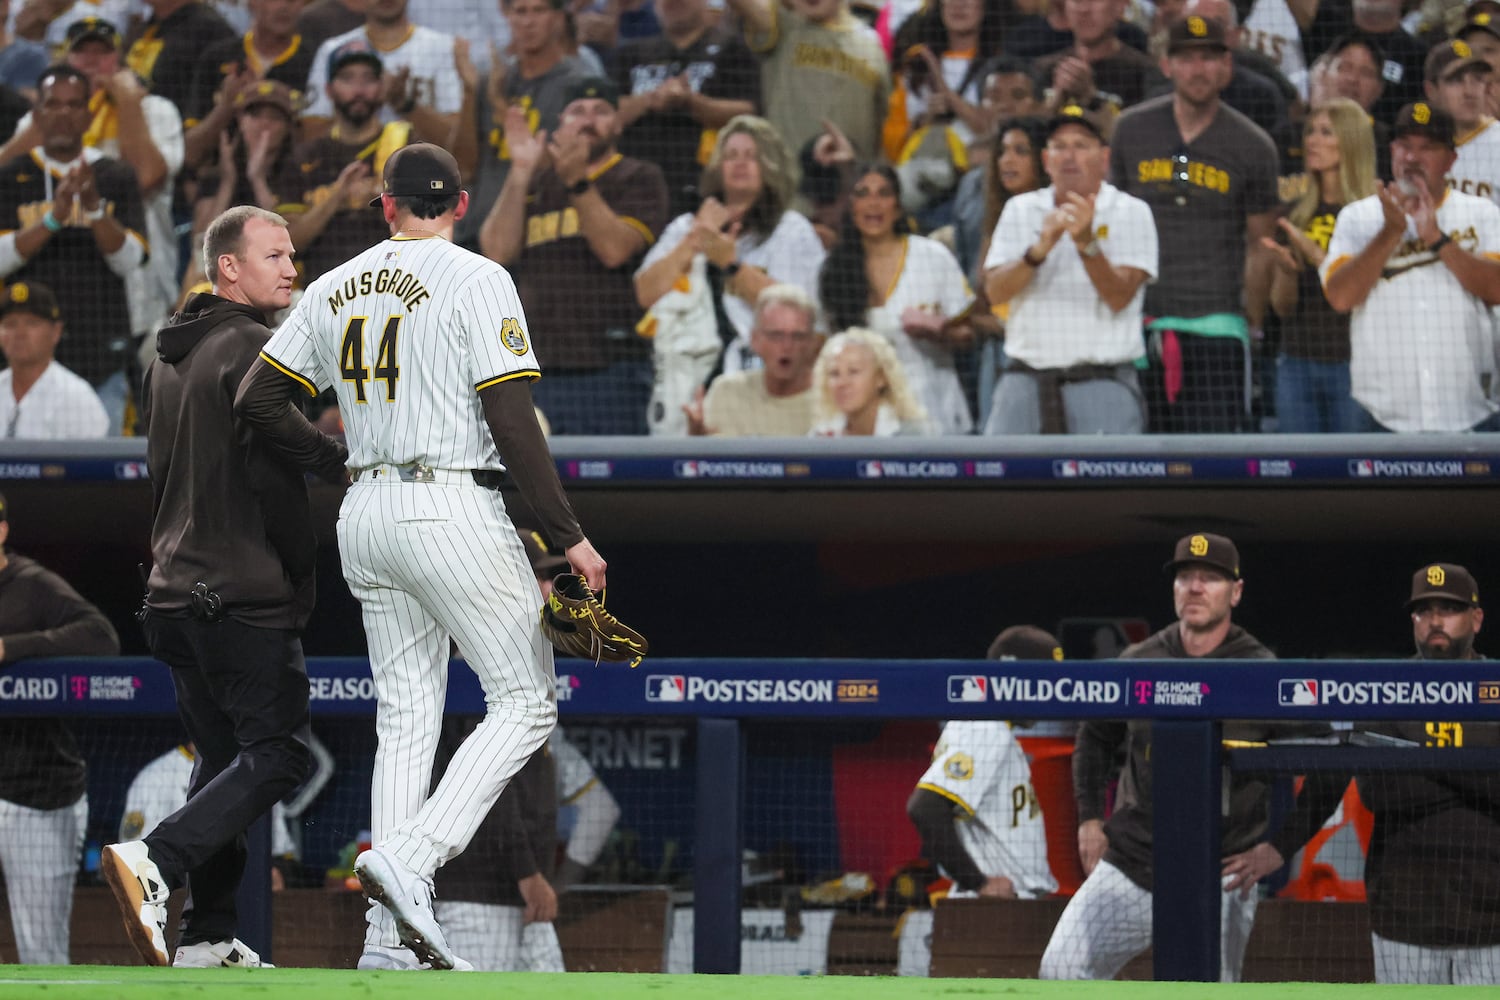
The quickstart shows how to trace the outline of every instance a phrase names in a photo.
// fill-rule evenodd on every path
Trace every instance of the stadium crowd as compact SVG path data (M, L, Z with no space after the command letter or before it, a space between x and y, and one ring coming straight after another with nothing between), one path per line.
M1500 405L1494 306L1500 302L1500 0L548 0L104 0L15 0L0 40L0 256L0 276L57 299L62 330L49 363L89 383L109 417L105 433L135 433L139 378L155 352L155 332L203 277L198 251L206 223L232 204L254 204L288 218L301 285L383 237L383 223L368 205L387 157L410 141L438 142L457 156L473 200L456 238L515 272L545 371L536 400L556 433L788 435L1490 430ZM29 374L7 387L5 437L101 433L70 380ZM8 327L33 320L27 307L7 310L0 337L9 367L36 368ZM37 420L66 407L53 388L65 384L80 414ZM811 330L781 328L808 302Z

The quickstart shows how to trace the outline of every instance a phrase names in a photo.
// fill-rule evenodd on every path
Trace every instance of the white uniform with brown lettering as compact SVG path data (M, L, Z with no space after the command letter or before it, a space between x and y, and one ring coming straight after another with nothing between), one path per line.
M1306 99L1308 92L1307 64L1299 25L1286 0L1255 0L1249 15L1245 19L1241 30L1242 44L1246 47L1256 50L1273 60L1284 75L1297 86L1302 97Z
M1007 722L986 720L953 720L945 724L931 763L916 786L942 796L954 804L959 840L984 876L1009 878L1021 899L1039 898L1055 892L1058 887L1048 862L1044 821L1032 783L1029 761ZM907 916L900 939L899 974L925 976L930 962L931 911L917 911ZM952 891L950 898L973 897L974 892Z
M1449 186L1461 192L1488 199L1500 206L1500 120L1489 118L1478 128L1459 139L1457 146L1457 158L1447 179Z
M946 722L929 767L917 785L952 801L958 816L957 831L962 844L982 873L989 877L1002 876L1009 878L1021 898L1034 898L1055 892L1058 888L1048 863L1044 821L1031 780L1030 764L1012 733L1010 723L985 720L958 720Z
M503 267L438 237L385 240L315 281L262 352L266 360L311 391L335 386L356 478L341 506L338 539L345 577L362 608L378 702L371 828L374 842L421 876L430 874L465 847L511 777L545 741L556 720L552 650L539 628L540 591L499 492L477 484L473 471L503 469L477 391L512 378L537 378L540 372L513 282ZM459 749L438 786L428 794L445 698L450 638L456 641L484 688L487 715ZM400 947L390 911L372 903L366 947Z

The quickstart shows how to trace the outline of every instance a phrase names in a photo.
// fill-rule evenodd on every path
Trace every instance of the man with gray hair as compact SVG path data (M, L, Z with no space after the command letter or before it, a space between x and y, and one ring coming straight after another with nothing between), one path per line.
M806 437L814 423L813 366L824 338L815 330L817 306L801 287L787 282L767 286L757 298L749 345L764 363L762 368L725 373L711 383L706 394L700 389L694 401L684 406L690 435Z
M205 269L213 292L195 295L157 334L157 356L145 374L142 413L153 486L152 566L141 624L152 654L171 668L181 721L200 754L186 804L139 840L107 845L100 867L118 902L132 942L148 964L202 967L263 965L257 953L237 938L236 894L246 861L245 831L306 777L309 766L309 687L299 636L313 607L316 548L303 471L343 483L346 449L308 427L310 445L296 465L281 462L233 413L237 388L270 336L266 315L289 306L295 273L285 220L252 205L232 208L211 223L204 238ZM168 895L185 884L191 892L174 961L164 947Z

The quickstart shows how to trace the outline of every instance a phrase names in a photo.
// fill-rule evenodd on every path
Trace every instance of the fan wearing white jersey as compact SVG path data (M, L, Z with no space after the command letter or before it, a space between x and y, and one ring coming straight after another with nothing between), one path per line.
M1253 0L1249 13L1243 20L1241 36L1245 47L1258 51L1273 61L1287 79L1294 83L1305 100L1308 95L1308 67L1301 33L1311 25L1317 9L1317 0Z
M1448 113L1454 120L1457 157L1446 179L1449 187L1462 193L1482 197L1500 204L1500 122L1488 114L1487 93L1494 76L1494 68L1461 38L1441 42L1429 52L1425 66L1425 89L1430 102Z
M303 113L303 138L322 137L333 124L334 108L327 87L332 55L349 41L364 40L376 51L384 69L384 101L378 112L384 124L403 118L410 122L418 138L446 140L458 123L462 102L462 86L457 66L454 37L413 21L408 15L408 0L371 0L365 8L365 25L323 41L313 60L305 90L312 100ZM478 39L474 39L476 51L487 47Z
M604 588L606 563L584 535L562 490L533 406L529 382L541 375L512 280L502 266L451 244L453 225L469 208L455 160L442 148L423 142L402 148L386 161L380 204L393 236L315 280L241 384L236 411L288 457L309 447L290 400L297 387L313 395L333 385L345 424L353 483L342 505L337 531L345 578L362 607L378 703L371 828L375 847L356 858L355 870L372 900L361 968L468 967L449 948L432 909L432 874L466 846L512 776L545 741L556 720L552 652L539 627L540 593L497 486L507 467L549 536L562 545L569 563L596 590ZM445 696L450 638L462 648L485 693L486 716L458 750L441 781L428 795Z

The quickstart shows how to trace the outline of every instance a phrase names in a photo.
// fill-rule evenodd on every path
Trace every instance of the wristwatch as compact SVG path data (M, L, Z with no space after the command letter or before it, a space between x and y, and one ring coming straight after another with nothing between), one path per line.
M80 204L80 214L83 221L89 224L102 220L106 214L105 206L102 199L100 203L94 210L83 209Z
M1444 233L1434 242L1427 247L1428 251L1436 254L1440 254L1442 248L1447 244L1452 242L1451 235Z
M1096 257L1100 255L1102 250L1097 237L1090 239L1087 243L1080 247L1078 251L1081 257L1088 258Z
M582 196L592 187L593 181L586 177L574 183L568 187L567 191L570 196L577 197Z

